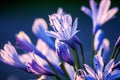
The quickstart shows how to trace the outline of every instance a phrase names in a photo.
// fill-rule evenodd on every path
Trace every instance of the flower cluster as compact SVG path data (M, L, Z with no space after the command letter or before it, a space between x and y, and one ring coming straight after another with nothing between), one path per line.
M53 29L53 32L52 30L48 30L48 28L47 24L45 20L41 18L36 19L32 27L32 30L35 35L38 39L36 45L32 42L28 35L23 31L21 31L17 34L16 35L17 46L18 46L24 51L26 52L21 55L19 55L14 46L9 42L4 45L3 49L0 50L0 60L5 63L19 68L29 73L35 74L40 80L46 79L53 80L113 80L120 79L120 62L116 63L115 62L115 61L117 57L120 52L120 35L119 37L115 44L113 51L109 60L109 62L106 61L107 56L105 55L107 54L109 50L109 46L110 42L109 41L105 36L103 31L101 27L104 23L113 18L116 13L118 12L118 8L117 7L110 9L109 8L111 3L110 0L101 0L99 7L97 7L97 4L93 1L95 0L90 0L90 6L91 10L88 8L84 6L81 7L81 10L91 18L92 18L93 25L92 42L92 51L91 55L92 55L91 61L91 65L86 64L84 61L85 61L84 56L85 54L83 49L83 45L79 38L75 35L80 31L78 29L77 31L78 22L78 18L76 18L73 22L71 15L64 12L62 8L59 8L57 12L50 15L49 16L50 25ZM80 59L79 55L81 52L82 59ZM52 40L51 37L55 39L55 41ZM51 76L53 77L48 77Z

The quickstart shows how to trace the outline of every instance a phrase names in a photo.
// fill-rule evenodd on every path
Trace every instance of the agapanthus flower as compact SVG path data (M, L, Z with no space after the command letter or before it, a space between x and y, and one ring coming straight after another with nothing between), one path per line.
M77 41L77 39L79 43L79 40L78 39L74 38L75 34L79 31L77 29L76 31L78 24L78 20L77 22L78 18L76 18L73 24L73 27L72 24L72 18L70 14L66 14L65 11L64 13L62 8L59 8L57 12L58 13L55 13L51 15L49 15L50 24L52 27L54 31L46 31L47 35L62 41L64 41L68 43L73 47L75 47L75 41Z
M61 42L60 43L57 39L56 42L56 48L57 54L61 60L62 60L73 66L75 65L75 64L70 54L69 48L68 47L65 43Z
M41 52L36 49L34 44L32 42L29 37L25 32L21 31L16 35L16 39L18 44L24 51L31 52L33 51L38 55L45 60L46 60L46 58Z
M52 37L56 38L60 40L68 40L72 38L78 31L79 30L76 30L78 25L77 18L75 20L73 26L72 25L72 19L71 15L67 14L65 12L64 13L62 8L61 8L59 8L57 12L58 13L55 13L51 15L49 15L50 24L54 30L55 31L49 31L46 33Z
M48 75L52 78L59 80L115 80L120 79L120 60L119 62L115 64L115 59L120 51L120 36L118 39L115 44L115 50L113 50L113 53L115 53L112 57L107 63L106 58L106 56L109 50L109 46L110 42L107 38L104 38L104 34L100 27L101 26L106 22L114 17L118 10L116 7L109 10L110 4L111 4L110 0L101 0L100 4L98 9L97 6L94 0L90 0L90 6L91 10L84 6L82 6L81 10L85 13L92 18L93 24L93 34L92 51L92 55L93 65L92 63L90 68L84 61L84 53L82 44L80 40L76 35L79 30L77 30L78 22L78 18L76 18L73 23L71 15L64 12L62 8L59 8L57 12L50 15L49 16L50 25L53 29L55 31L49 30L46 22L44 19L40 18L35 19L34 24L33 22L32 30L35 35L38 39L36 45L32 42L28 35L25 32L21 31L17 34L16 33L16 38L18 45L25 53L20 55L17 52L14 46L9 42L8 43L4 45L4 48L0 50L0 60L5 63L22 69L30 73L32 73L41 78L40 78L36 80L46 79ZM55 41L52 41L50 37L56 38L55 39ZM80 50L81 52L81 56L79 56ZM53 80L48 78L47 80Z
M26 67L24 63L23 63L19 57L19 56L16 50L13 45L9 42L8 43L4 45L4 48L0 50L0 60L5 63L19 68L26 69Z
M63 72L58 64L59 64L59 60L56 55L54 50L49 47L46 42L45 42L41 39L39 38L36 46L32 43L28 35L23 32L20 32L17 36L16 34L17 41L20 47L24 50L28 52L30 52L34 51L35 55L36 54L41 58L47 62L48 60L52 66L60 73L63 75ZM48 63L47 65L49 65ZM54 58L51 58L52 57Z
M21 55L18 55L17 51L16 50L13 45L9 42L8 43L4 45L4 50L1 50L0 53L0 60L5 63L11 65L22 69L28 72L31 72L35 74L36 75L44 75L42 74L47 75L54 75L54 73L53 72L49 70L50 68L49 66L49 69L48 66L46 64L46 62L41 59L39 58L41 57L38 57L42 64L43 62L44 64L40 65L36 62L33 56L33 54L37 56L36 54L32 52L28 53L25 53ZM46 67L44 67L45 65ZM47 68L48 68L47 70L46 68Z
M33 53L34 60L33 58L31 61L27 61L27 65L26 63L27 69L28 71L33 73L38 76L44 75L48 75L51 76L49 75L54 76L55 74L50 68L50 67L44 60L40 59L40 57ZM26 53L26 55L27 55L27 54Z
M53 75L51 76L55 75L53 71L51 71L50 67L45 60L41 58L33 52L28 52L30 53L25 53L19 56L19 59L24 63L26 67L26 71L30 73L32 73L38 76L45 75Z
M94 56L94 60L93 60L95 71L86 64L84 65L86 70L86 71L90 74L86 75L86 79L89 80L114 80L120 78L120 70L118 69L113 70L114 66L114 61L112 58L105 67L104 65L103 58L102 59L101 55L98 55L98 54Z
M33 24L32 29L32 30L35 35L39 38L43 40L51 49L55 50L55 46L53 42L50 38L50 37L47 36L45 32L48 31L48 27L46 21L45 20L41 18L37 18L37 20L36 18Z
M99 7L100 8L97 8L97 4L93 1L95 0L90 0L89 3L90 1L90 6L91 10L84 6L82 6L81 10L91 18L92 18L93 22L93 34L95 34L101 25L102 25L109 20L113 18L116 13L118 12L118 8L116 7L113 8L109 10L110 4L111 4L110 0L101 0Z

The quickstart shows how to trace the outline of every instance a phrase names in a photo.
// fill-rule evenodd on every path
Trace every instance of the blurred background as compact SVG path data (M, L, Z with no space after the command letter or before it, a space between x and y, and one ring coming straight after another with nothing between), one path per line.
M63 10L67 13L71 14L73 21L74 21L77 16L78 18L78 28L80 31L77 35L80 39L83 44L83 46L85 53L85 62L89 64L90 57L89 59L88 56L91 56L91 44L92 38L91 40L92 32L92 21L87 15L82 12L81 11L80 9L82 5L89 7L89 0L49 0L9 0L0 0L0 49L3 48L4 44L8 42L9 40L14 46L16 42L15 38L15 34L22 30L27 33L35 45L37 39L32 32L31 28L32 28L33 23L36 18L43 18L47 21L49 28L49 20L48 15L49 15L56 12L59 7L63 8ZM17 68L7 65L1 62L0 63L0 80L27 80L35 78L35 76ZM120 34L120 11L115 15L117 16L113 19L109 21L102 26L102 29L106 35L104 36L110 40L110 50L109 54L111 54L115 42ZM119 7L120 10L120 0L111 0L112 5L110 6L113 7ZM101 1L99 0L94 0L98 3ZM20 54L22 53L18 51L19 55ZM120 60L120 57L117 59Z

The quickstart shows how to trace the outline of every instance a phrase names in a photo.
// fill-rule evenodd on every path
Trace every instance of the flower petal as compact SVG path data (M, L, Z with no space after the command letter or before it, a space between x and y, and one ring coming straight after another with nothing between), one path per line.
M70 32L72 24L72 19L71 15L67 14L64 16L64 21L65 19L64 23L68 26L63 27L66 29L69 29Z
M78 31L76 30L78 25L78 18L76 18L73 24L73 26L71 30L71 33L70 34L72 38Z
M55 75L53 71L52 73L52 71L47 69L40 65L34 60L31 61L33 62L28 62L27 67L28 71L33 73L37 75L53 75L51 76Z
M70 55L69 49L68 49L67 45L62 42L57 42L59 43L55 43L57 44L57 48L55 49L57 49L57 53L60 58L61 59L71 65L74 66L74 62Z
M35 20L33 25L32 28L33 33L39 38L46 42L49 46L51 48L54 50L55 50L55 48L54 44L51 39L47 36L45 31L47 31L47 24L44 19L40 18L39 18Z
M104 70L104 75L105 77L111 73L114 66L114 60L112 60L114 59L110 60L108 64L106 66Z
M102 79L103 75L102 73L104 65L103 60L101 56L102 55L96 55L95 54L94 59L93 63L94 61L94 66L98 76L99 76L100 79Z
M108 80L119 80L120 78L120 70L118 69L116 70L115 70L112 72L110 74L107 79Z
M53 31L46 31L46 34L51 37L55 38L59 38L59 37L58 33L57 33Z
M98 80L96 79L90 75L86 75L85 77L87 77L84 79L89 80Z
M25 64L21 62L19 58L16 50L13 45L9 42L8 43L4 45L4 50L0 50L0 60L5 63L10 65L24 69L26 69L25 65L23 65Z
M31 41L28 35L22 31L21 31L16 35L16 39L19 45L23 50L30 51L32 52L34 48L34 46Z
M74 70L72 66L67 63L63 64L65 65L65 68L70 77L71 80L75 79L74 78Z
M100 3L98 13L97 18L97 22L100 23L101 23L102 19L103 18L105 13L107 13L107 12L109 8L111 3L110 0L102 0Z
M31 61L33 58L33 52L28 52L30 53L26 53L19 55L19 57L20 61L25 64L29 61Z
M106 38L104 38L103 42L102 46L103 44L103 54L102 55L104 62L107 61L107 57L109 54L108 53L110 49L110 43L108 39Z
M82 6L81 8L81 12L82 11L91 18L92 18L92 11L91 13L90 9L86 8L88 7Z
M115 8L110 9L109 11L105 13L101 20L101 23L99 24L103 24L114 17L114 15L118 12L118 8L115 7Z
M96 74L93 69L88 66L89 65L84 64L84 66L86 70L91 76L92 77L95 79Z
M96 20L97 12L97 6L95 2L93 1L95 0L90 0L90 5L92 12L92 17L94 21Z
M104 35L103 31L99 29L95 35L94 44L94 50L97 51L99 50L103 40L104 36Z

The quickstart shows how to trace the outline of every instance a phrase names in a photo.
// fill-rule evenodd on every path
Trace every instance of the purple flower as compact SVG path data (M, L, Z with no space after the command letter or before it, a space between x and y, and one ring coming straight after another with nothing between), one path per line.
M56 41L56 44L57 54L61 60L62 60L73 66L74 66L74 62L71 56L70 57L70 52L67 45L65 43L61 42L58 41L58 43L56 39Z
M78 25L78 21L77 20L79 19L76 18L73 24L73 27L72 24L72 19L71 15L64 13L62 8L59 8L57 12L58 13L55 13L51 15L49 15L50 24L54 30L55 31L47 31L47 34L52 37L55 38L59 39L60 40L67 40L67 41L71 39L78 31L79 30L76 30Z
M55 46L51 39L47 36L45 32L49 29L48 28L47 24L45 20L41 18L37 18L39 19L35 19L34 23L32 27L32 30L35 35L39 38L43 40L51 49L55 50Z
M46 42L39 38L36 46L32 43L30 39L27 35L28 34L23 33L25 32L21 32L16 36L17 40L18 43L22 49L27 51L28 52L33 52L33 50L35 54L36 54L45 61L49 61L52 66L60 73L63 75L63 71L62 70L58 64L59 64L59 60L56 55L54 50L49 47ZM48 62L47 65L49 65Z
M8 43L4 45L4 48L0 50L0 60L5 63L19 68L26 69L26 67L24 63L20 60L19 55L18 55L16 50L13 45L9 42Z
M120 78L120 70L117 69L115 70L113 70L114 66L114 60L113 59L109 61L109 62L104 68L104 63L102 58L100 54L99 56L98 54L94 56L94 65L95 71L87 65L85 63L85 66L84 64L86 71L90 74L86 75L86 79L89 80L89 79L92 80L90 79L95 80L114 80L118 78ZM115 71L117 70L118 72Z
M28 71L34 73L34 74L39 76L42 75L48 75L52 76L55 75L54 72L53 72L49 69L47 69L43 66L39 64L34 60L31 61L33 62L28 62L27 67Z
M25 53L19 56L19 58L26 66L26 70L31 73L35 73L34 74L39 76L42 75L55 75L53 71L51 71L51 69L47 62L43 59L37 55L33 52L29 52L31 53Z
M58 70L59 73L63 74L63 73L59 65L58 65L60 61L59 60L59 59L54 50L51 49L43 40L39 39L38 39L36 47L37 50L42 52L43 55L47 57L46 58L50 61L48 62L52 62L51 63L54 67L57 71ZM41 47L41 45L42 45L42 46Z
M39 51L35 48L35 46L30 39L29 36L22 31L20 31L16 36L16 38L17 42L20 47L21 48L25 51L30 52L34 51L35 53L45 60L46 60L46 57Z
M110 4L111 4L110 0L101 0L99 7L100 8L97 8L97 4L93 1L95 0L90 0L89 3L90 1L90 6L91 10L84 6L82 6L81 10L90 17L92 18L93 22L93 34L95 34L101 25L102 25L109 20L113 18L116 13L118 12L118 8L115 7L109 10Z

